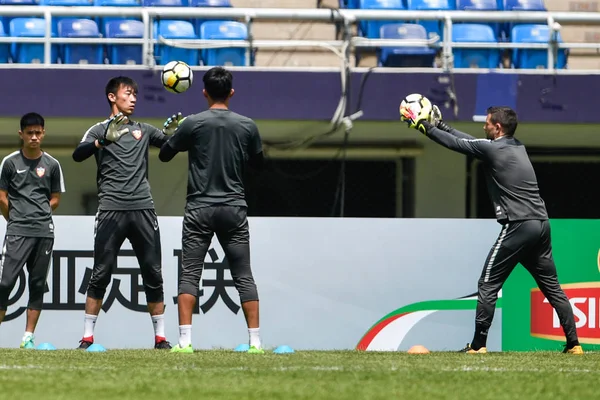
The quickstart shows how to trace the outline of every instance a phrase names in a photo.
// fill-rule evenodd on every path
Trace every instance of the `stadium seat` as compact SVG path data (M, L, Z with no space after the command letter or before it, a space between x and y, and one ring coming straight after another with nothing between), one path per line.
M541 24L523 24L514 27L511 34L512 42L517 43L546 43L549 41L550 33L548 26ZM514 49L512 59L513 66L516 68L528 69L537 68L548 68L548 54L546 49ZM568 54L566 49L559 49L555 62L555 67L559 69L566 68L566 63ZM556 41L562 42L559 32Z
M359 0L339 0L339 4L340 8L355 9L361 8L360 7L360 5Z
M206 40L216 39L229 40L245 40L248 34L246 25L242 23L233 21L208 21L202 24L201 29L200 38ZM231 47L227 48L209 49L201 51L201 59L205 65L216 66L242 66L246 65L246 48L236 48Z
M9 55L10 51L8 43L4 43L0 44L0 63L8 63L9 59ZM0 20L0 37L6 37L5 31L4 29L4 25Z
M451 10L455 9L454 2L453 0L407 0L407 9L412 10ZM415 22L425 27L426 30L429 37L437 34L441 39L443 36L443 21L433 21L429 20L425 21L415 21Z
M62 61L66 64L103 64L103 47L99 44L65 44L62 53ZM101 37L96 22L90 19L65 19L60 20L58 27L58 33L59 37L68 38L97 38Z
M495 11L502 10L498 8L498 2L502 2L504 0L457 0L456 5L457 10L470 11ZM489 25L494 31L497 38L500 38L502 34L504 24L499 22L495 23L494 22L484 23Z
M360 35L365 37L374 39L379 38L381 26L385 24L394 23L403 23L407 21L387 21L381 20L377 21L373 20L367 21L360 21L358 25ZM405 9L402 0L359 0L360 9L388 9L393 10Z
M498 68L500 61L500 53L499 49L479 49L453 48L454 62L454 68ZM497 40L491 27L484 24L458 24L453 26L452 37L452 42L483 42L496 43Z
M228 8L232 7L230 0L189 0L189 7L211 7ZM213 18L197 18L192 21L194 25L196 34L200 36L200 28L203 23L207 21L214 20L224 21L225 20L230 20L230 19L218 17Z
M38 5L45 6L93 6L94 4L94 0L40 0Z
M184 6L184 4L183 0L142 0L142 6L145 7L179 7Z
M547 11L543 0L504 0L504 10L509 11Z
M542 12L547 10L543 1L544 0L504 0L504 9L507 11L538 11ZM505 23L503 29L507 37L509 37L514 27L520 25L530 25L530 22L524 22L522 23Z
M9 29L9 33L11 37L44 37L46 30L46 21L42 18L15 18L10 22ZM12 43L11 47L12 59L14 63L44 63L44 44L38 44ZM58 57L58 47L53 45L51 49L51 62L56 64Z
M101 6L122 7L136 7L141 5L141 0L94 0L94 6Z
M197 39L192 23L188 21L176 20L162 20L157 23L155 30L155 37L160 36L166 39ZM198 54L198 50L192 49L186 49L173 47L160 44L154 48L157 56L157 64L164 65L171 61L176 60L183 61L190 65L197 65L199 59Z
M39 3L35 0L0 0L0 5L7 5L18 6L23 5L23 6L27 5L31 5L35 6ZM0 22L4 24L5 30L5 34L8 30L8 29L10 22L13 18L16 18L16 16L0 16Z
M144 31L144 25L141 21L133 20L114 20L105 23L106 38L142 38ZM108 45L108 56L111 64L143 64L142 45Z
M432 67L436 51L435 49L425 46L416 46L414 47L382 47L379 53L379 66L388 67ZM427 40L427 32L424 27L418 24L386 24L381 27L381 38L390 39L408 39Z

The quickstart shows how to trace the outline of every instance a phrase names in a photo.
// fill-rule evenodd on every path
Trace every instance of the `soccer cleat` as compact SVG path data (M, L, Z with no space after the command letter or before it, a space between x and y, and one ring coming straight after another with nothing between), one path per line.
M172 349L172 347L168 341L166 340L162 340L155 343L154 349Z
M247 353L252 354L263 354L265 353L263 349L262 348L258 348L255 346L250 346L250 347L247 352Z
M20 345L20 348L23 349L33 349L35 348L34 341L34 337L32 336L28 336L24 338Z
M87 340L86 339L88 338L84 338L79 342L80 344L78 347L78 349L82 349L84 350L90 347L93 343L93 341Z
M175 353L185 353L190 354L194 353L194 351L192 345L190 344L187 346L182 348L178 343L175 347L172 347L170 352Z
M486 347L482 347L477 350L474 350L469 343L468 345L467 343L466 347L460 350L459 349L459 353L476 354L485 354L487 353L487 349Z
M585 353L580 345L573 346L572 348L567 348L566 344L565 346L565 350L564 348L563 353L571 354L576 355L582 355Z

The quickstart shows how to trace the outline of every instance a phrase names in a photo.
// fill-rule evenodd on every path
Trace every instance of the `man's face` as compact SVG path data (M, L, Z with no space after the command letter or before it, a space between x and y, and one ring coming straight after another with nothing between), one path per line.
M134 111L137 98L137 94L132 87L128 86L121 85L118 90L116 94L109 94L109 98L115 105L118 111L122 113L126 116L132 115Z
M32 149L39 149L45 134L45 130L41 125L26 126L23 131L19 131L19 135L23 142L23 148Z
M488 113L485 124L483 128L486 134L486 138L490 140L493 140L497 138L500 132L500 124L496 124L494 125L491 121L491 115L489 114Z

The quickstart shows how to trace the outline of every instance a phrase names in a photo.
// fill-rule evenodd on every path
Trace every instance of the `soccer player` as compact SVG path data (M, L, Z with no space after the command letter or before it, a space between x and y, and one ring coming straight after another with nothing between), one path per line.
M177 126L181 113L169 118L162 131L150 125L130 120L136 106L138 86L131 78L119 76L111 79L106 85L105 92L111 111L109 118L92 126L84 135L80 143L73 153L73 159L79 163L94 155L96 160L99 205L95 220L93 272L87 289L83 335L79 348L86 349L94 342L94 328L113 269L117 262L118 253L125 239L129 240L140 266L148 308L154 327L156 349L171 349L170 343L165 339L164 320L164 300L161 255L160 231L148 180L148 153L150 145L161 147Z
M486 339L493 319L498 293L516 265L520 263L528 270L551 305L556 311L566 337L565 353L584 354L578 340L573 312L569 300L560 286L552 253L550 225L544 201L540 196L536 175L524 145L514 135L518 124L516 112L508 107L491 107L487 109L487 116L484 128L486 139L478 139L452 128L445 123L437 106L426 106L419 112L403 109L401 119L437 143L451 150L477 158L483 162L488 189L497 220L502 226L499 236L488 254L478 284L478 299L473 340L462 351L469 353L486 353Z
M162 147L159 154L160 161L169 162L178 152L189 151L188 187L182 234L182 269L179 282L178 297L179 325L179 342L171 352L192 353L191 334L192 312L197 300L199 286L205 257L214 233L224 250L235 286L239 294L248 329L250 353L263 353L259 332L259 299L250 263L249 229L243 179L246 163L260 170L263 163L262 143L256 124L250 119L229 110L229 102L234 93L232 86L233 74L221 67L214 67L203 75L204 88L203 92L208 102L209 110L186 117L170 139Z
M45 122L43 117L36 113L28 113L21 117L19 135L22 144L21 149L10 154L3 159L0 165L0 209L7 222L6 234L0 261L0 323L5 318L9 296L25 264L28 272L29 298L26 317L26 328L20 347L27 349L34 348L34 332L42 310L44 290L49 269L54 240L54 228L52 213L59 205L61 193L65 191L64 178L60 164L57 160L42 150L41 145L45 135Z

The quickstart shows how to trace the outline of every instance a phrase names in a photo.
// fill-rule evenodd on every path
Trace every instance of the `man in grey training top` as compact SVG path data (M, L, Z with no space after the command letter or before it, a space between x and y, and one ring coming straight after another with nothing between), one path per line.
M7 228L0 261L0 323L6 315L9 296L25 264L29 275L29 301L27 307L26 328L20 347L27 349L34 348L34 332L42 310L44 291L54 244L54 225L51 213L59 206L61 192L65 191L64 176L59 162L40 148L45 135L45 122L43 117L36 113L28 113L21 117L19 134L22 145L21 149L10 154L3 159L0 165L0 209L7 222Z
M84 324L84 332L79 348L86 349L94 342L94 328L113 269L116 264L119 251L125 239L129 240L139 263L149 312L153 322L156 349L171 349L170 343L165 339L164 318L164 300L161 255L160 231L148 180L148 156L149 146L161 147L177 126L180 115L169 118L162 131L150 125L130 120L136 106L138 87L136 82L127 77L114 77L106 84L105 92L111 111L109 119L94 125L85 134L73 154L73 160L80 163L94 154L96 161L99 205L95 223L94 242L94 266L87 290Z
M578 340L573 312L569 300L560 286L552 253L550 227L544 201L540 197L536 175L524 145L514 137L518 123L515 111L508 107L488 107L484 129L487 139L478 139L452 128L443 122L439 108L428 106L419 111L403 109L401 119L439 144L451 150L477 158L483 162L488 191L493 204L497 221L502 225L502 229L486 260L478 284L478 301L476 313L474 339L462 351L469 353L485 353L488 332L493 319L498 293L516 265L520 263L530 272L542 292L556 312L566 337L565 354L584 354Z
M191 334L192 312L197 300L200 281L205 257L214 233L224 250L235 286L239 294L249 333L249 353L263 353L259 333L259 314L258 295L250 264L249 230L243 178L246 163L259 168L263 164L262 142L256 125L251 119L229 111L228 104L233 94L231 73L223 68L216 67L207 71L203 78L204 94L208 101L209 110L185 118L168 142L162 146L159 157L164 162L170 161L178 152L189 151L188 191L182 232L182 267L178 292L179 328L179 343L173 348L173 352L192 353Z

